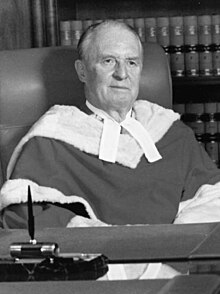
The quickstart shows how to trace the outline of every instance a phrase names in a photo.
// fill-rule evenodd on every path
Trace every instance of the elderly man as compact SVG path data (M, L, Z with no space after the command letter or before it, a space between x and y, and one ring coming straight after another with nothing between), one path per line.
M3 210L2 221L5 228L23 228L27 226L27 188L30 184L34 205L36 228L139 224L207 222L220 220L220 183L220 172L194 138L193 132L179 120L179 114L147 101L136 101L143 60L142 45L135 31L122 22L106 21L89 28L83 35L78 45L79 59L74 64L80 80L84 83L86 102L80 109L72 106L54 106L37 122L16 148L9 165L10 177L1 190L1 206Z

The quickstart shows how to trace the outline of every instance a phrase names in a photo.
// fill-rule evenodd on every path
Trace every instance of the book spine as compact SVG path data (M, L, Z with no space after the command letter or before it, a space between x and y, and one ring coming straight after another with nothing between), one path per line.
M218 126L217 122L215 118L215 114L217 113L217 103L215 102L206 102L208 103L204 103L204 109L207 119L205 121L205 132L206 134L215 135L218 133Z
M170 63L170 56L169 52L170 40L169 20L169 18L167 17L157 17L156 20L156 27L157 43L159 43L163 48L168 59L169 65Z
M209 156L216 165L219 166L219 152L218 133L218 124L216 119L217 107L217 103L215 102L207 102L209 103L204 103L204 111L205 111L204 115L205 131L204 138L205 148Z
M218 141L220 145L220 102L216 102L217 106L216 105L217 110L215 115L215 119L217 122L217 126L218 132L217 130L218 136Z
M139 36L142 43L146 42L145 41L145 23L144 18L135 18L134 21L134 27L136 31Z
M190 77L193 76L198 76L199 74L199 62L198 41L198 28L197 17L196 15L192 15L190 16L184 16L183 19L184 39L185 62L185 75Z
M213 75L216 76L220 76L220 45L213 45L212 59L213 65Z
M200 143L203 143L203 138L205 131L205 125L203 119L202 121L202 116L204 113L204 104L202 103L186 103L186 107L185 105L186 112L184 117L184 121L187 125L191 127L194 132L197 139Z
M213 15L211 16L212 20L212 35L213 51L212 55L213 67L213 75L218 76L220 76L220 14L216 14L218 15Z
M190 127L191 127L195 134L197 140L205 149L207 153L213 162L219 167L220 159L219 151L220 121L220 103L216 102L206 102L204 103L184 103L174 104L173 109L181 115L181 120Z
M156 30L157 32L156 18L154 17L150 17L152 18L145 18L145 38L146 42L153 42L153 43L157 42L157 37Z
M183 17L181 16L174 16L169 18L170 28L170 56L171 72L173 76L175 76L180 77L185 75L184 51L184 47L183 26Z
M71 46L71 21L61 21L60 24L60 42L61 46Z
M156 20L156 26L157 42L164 48L168 48L170 44L170 37L169 22L169 18L167 17L157 17Z
M48 1L44 1L45 5L44 10L45 8L45 20L46 32L47 46L55 46L59 44L58 29L58 24L57 5L57 1L55 0L46 0Z
M74 48L77 48L78 43L81 36L83 32L83 24L82 20L72 20L71 23L71 43ZM100 20L96 20L98 21L94 21L94 23L100 22Z
M31 6L30 4L31 9L32 29L32 39L33 47L41 47L45 46L46 40L44 22L44 11L42 3L42 0L31 0Z
M184 44L183 24L183 17L181 16L174 16L169 18L170 28L170 44L176 46L183 46Z
M212 32L212 43L217 44L219 45L220 43L220 14L214 14L216 15L211 15Z
M211 47L212 41L211 20L211 15L199 15L198 18L198 29L199 49L199 66L200 70L199 71L201 76L208 76L212 75L213 71L212 62L212 54Z

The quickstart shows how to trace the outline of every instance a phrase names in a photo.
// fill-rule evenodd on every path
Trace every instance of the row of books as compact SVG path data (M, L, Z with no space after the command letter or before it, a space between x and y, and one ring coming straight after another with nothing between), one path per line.
M118 19L119 21L123 21L136 29L142 42L157 42L164 47L172 46L193 45L202 44L206 45L215 44L220 44L220 14L209 15L171 16L139 18L134 18ZM61 33L69 30L76 31L80 33L93 23L101 22L103 20L90 20L68 20L60 22L60 27Z
M174 104L173 109L181 114L181 120L186 124L191 127L194 132L196 137L200 144L202 144L213 161L220 168L220 102L208 102L206 103L188 103Z
M200 76L220 75L220 14L215 14L211 15L201 15L162 17L132 18L118 19L127 23L135 29L139 35L142 42L157 42L163 47L169 59L171 70L173 76ZM76 46L81 35L84 30L93 23L99 22L102 20L67 20L65 21L60 21L60 41L63 46L69 45Z
M142 42L157 42L163 47L169 59L172 75L177 77L188 76L220 76L220 14L214 14L212 15L201 15L162 17L129 18L119 20L126 22L137 30ZM63 45L64 46L68 45L77 46L78 41L83 31L90 25L95 22L99 22L102 20L68 20L58 22L57 0L31 0L31 7L33 39L33 47L39 47Z

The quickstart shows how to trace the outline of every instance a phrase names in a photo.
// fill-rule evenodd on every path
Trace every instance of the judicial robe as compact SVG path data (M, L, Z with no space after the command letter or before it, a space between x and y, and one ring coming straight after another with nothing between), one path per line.
M133 109L136 119L140 121L149 133L163 159L149 163L135 139L128 133L122 133L120 137L117 157L115 163L104 162L98 158L100 140L103 126L103 122L99 120L85 107L79 109L73 106L53 106L31 129L18 145L14 152L8 167L8 179L3 186L1 191L0 208L3 212L2 222L5 228L25 228L27 224L27 213L26 209L27 195L27 188L30 184L33 199L36 227L65 227L76 213L94 219L98 219L108 224L118 225L133 224L150 224L215 221L220 220L219 210L220 206L219 191L220 172L204 150L196 140L192 130L181 122L178 114L153 103L139 100L135 102Z

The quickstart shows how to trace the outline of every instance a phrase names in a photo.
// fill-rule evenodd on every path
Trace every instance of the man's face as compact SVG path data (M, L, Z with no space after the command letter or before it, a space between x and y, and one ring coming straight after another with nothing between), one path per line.
M87 100L95 106L107 112L108 113L112 111L121 111L126 112L131 108L138 95L140 75L141 75L142 64L141 47L136 37L128 30L111 27L109 28L103 28L98 33L93 43L89 44L89 54L85 63L85 91Z

